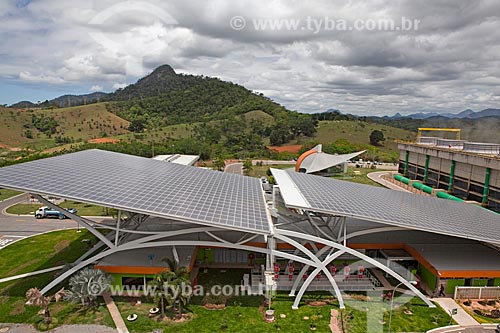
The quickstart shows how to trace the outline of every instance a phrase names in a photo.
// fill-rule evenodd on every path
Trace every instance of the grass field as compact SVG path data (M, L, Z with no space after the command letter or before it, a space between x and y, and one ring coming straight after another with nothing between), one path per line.
M18 191L8 189L0 188L0 201L2 201L14 196L23 193Z
M1 250L0 263L0 278L2 278L48 268L72 262L89 249L91 245L96 243L96 238L86 230L82 230L79 234L75 229L70 230L56 231L24 239L12 244ZM53 279L55 273L48 273L16 281L8 282L0 284L0 291L2 295L24 296L25 291L30 287L42 287ZM90 244L81 241L88 238Z
M79 202L67 200L62 203L59 206L63 208L73 208L77 209L79 216L112 216L117 214L116 210L114 209L98 206ZM25 215L30 215L36 211L40 207L45 205L41 204L26 204L20 203L7 208L6 212L10 214Z
M128 133L127 129L129 122L117 116L106 109L106 103L97 103L87 105L49 110L32 110L0 109L0 125L3 129L0 133L0 143L9 147L17 147L41 150L53 147L56 145L54 137L58 135L71 138L76 141L80 139L85 141L87 139L100 137L104 135L111 136L123 133ZM31 126L31 120L33 115L41 115L54 117L58 124L57 133L50 138ZM31 139L27 138L24 133L28 127L31 131L34 137Z
M318 293L306 293L297 311L290 308L294 300L285 293L279 293L275 298L272 304L277 320L272 323L266 323L262 318L262 314L259 310L263 300L263 296L239 296L230 298L225 309L221 310L207 310L201 304L201 297L194 297L186 310L192 315L192 320L182 323L175 323L171 321L159 322L148 317L148 310L156 305L149 300L143 298L141 304L136 306L130 298L114 298L124 320L130 314L134 313L138 315L138 319L133 322L126 322L130 332L150 332L155 329L163 329L163 332L217 332L221 331L236 332L268 332L277 330L277 326L284 332L309 332L311 324L315 323L317 332L330 332L329 325L331 316L330 312L332 308L339 310L336 301L331 305L319 306L310 306L305 302L331 299L331 295ZM448 325L449 317L441 308L430 309L421 300L407 296L402 296L395 301L391 326L393 332L424 332L433 328ZM389 302L383 302L377 297L366 297L352 294L352 298L346 300L346 309L342 314L347 332L352 333L380 332L387 331L389 318ZM280 314L284 314L287 318L281 318Z
M372 172L383 171L387 171L383 169L358 168L352 167L348 167L347 173L343 174L339 174L331 177L335 179L348 181L363 184L371 185L381 187L385 187L380 184L373 181L367 175Z
M385 152L393 150L397 150L397 144L393 140L414 140L416 134L410 131L384 125L357 121L320 121L315 135L312 139L320 143L327 144L332 143L339 139L346 139L353 144L366 145L370 144L369 138L370 134L373 130L379 130L383 132L386 140L383 145L378 147L381 151ZM301 141L307 141L311 139L305 138L301 138Z
M78 233L74 230L52 232L24 239L12 244L1 250L0 263L0 278L11 276L60 265L74 261L89 249L97 240L92 234L85 230ZM40 309L39 307L26 305L25 293L29 288L36 287L40 289L53 280L57 273L56 271L0 284L0 323L26 323L37 324L44 318L37 314ZM51 314L59 324L94 324L92 323L103 324L114 327L109 313L101 300L101 305L95 309L88 309L68 302L52 303L50 307ZM81 242L85 239L89 239L91 243Z
M245 174L252 177L256 177L259 178L263 176L267 176L267 170L271 168L279 169L283 169L294 168L294 165L293 165L273 164L275 165L268 165L258 166L254 165L251 170L245 171Z

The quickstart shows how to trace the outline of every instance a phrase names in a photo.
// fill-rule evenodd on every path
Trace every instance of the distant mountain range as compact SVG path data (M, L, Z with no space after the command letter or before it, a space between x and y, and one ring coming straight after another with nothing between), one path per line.
M399 113L387 118L394 119L406 118L419 119L426 119L434 117L441 117L453 119L477 119L485 117L500 117L500 109L489 108L481 111L476 112L470 109L468 109L456 114L452 113L440 113L430 112L424 113L422 112L403 116Z
M15 108L24 109L53 106L62 107L67 107L95 103L106 99L109 94L102 92L94 92L94 93L79 95L63 95L59 97L39 103L33 103L29 101L23 101L10 105L10 107Z

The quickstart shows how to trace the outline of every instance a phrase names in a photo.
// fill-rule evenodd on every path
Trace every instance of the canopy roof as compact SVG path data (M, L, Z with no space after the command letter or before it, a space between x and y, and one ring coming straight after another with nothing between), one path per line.
M266 234L270 232L270 219L259 179L159 161L147 158L93 149L0 168L0 187L16 189L32 193L45 194L139 213L236 230L249 231Z
M295 172L290 170L270 169L278 184L281 194L287 207L341 216L353 217L395 226L447 235L500 244L500 215L496 213L474 205L442 199L349 182Z
M353 153L347 154L336 155L328 154L322 152L322 145L320 144L302 154L298 159L296 167L296 171L303 169L307 173L313 173L327 169L345 162L365 152L366 151L361 151Z

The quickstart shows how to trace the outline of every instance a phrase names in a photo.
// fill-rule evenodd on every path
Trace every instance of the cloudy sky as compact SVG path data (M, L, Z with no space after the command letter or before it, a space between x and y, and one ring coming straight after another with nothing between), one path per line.
M490 107L500 107L500 2L495 0L445 1L389 0L361 1L264 1L198 0L194 1L96 0L0 0L0 104L10 104L20 100L40 101L67 93L80 94L95 91L111 91L135 81L161 64L169 64L178 72L215 76L241 84L250 89L261 92L289 108L303 112L317 112L332 108L356 114L376 115L425 111L458 112L468 108L479 110Z

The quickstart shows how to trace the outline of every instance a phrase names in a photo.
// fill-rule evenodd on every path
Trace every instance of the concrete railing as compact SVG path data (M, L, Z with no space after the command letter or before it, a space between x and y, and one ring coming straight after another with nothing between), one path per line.
M496 299L500 298L500 286L494 287L479 286L475 287L455 286L454 298L455 300L466 299L485 299L483 300L492 299Z

